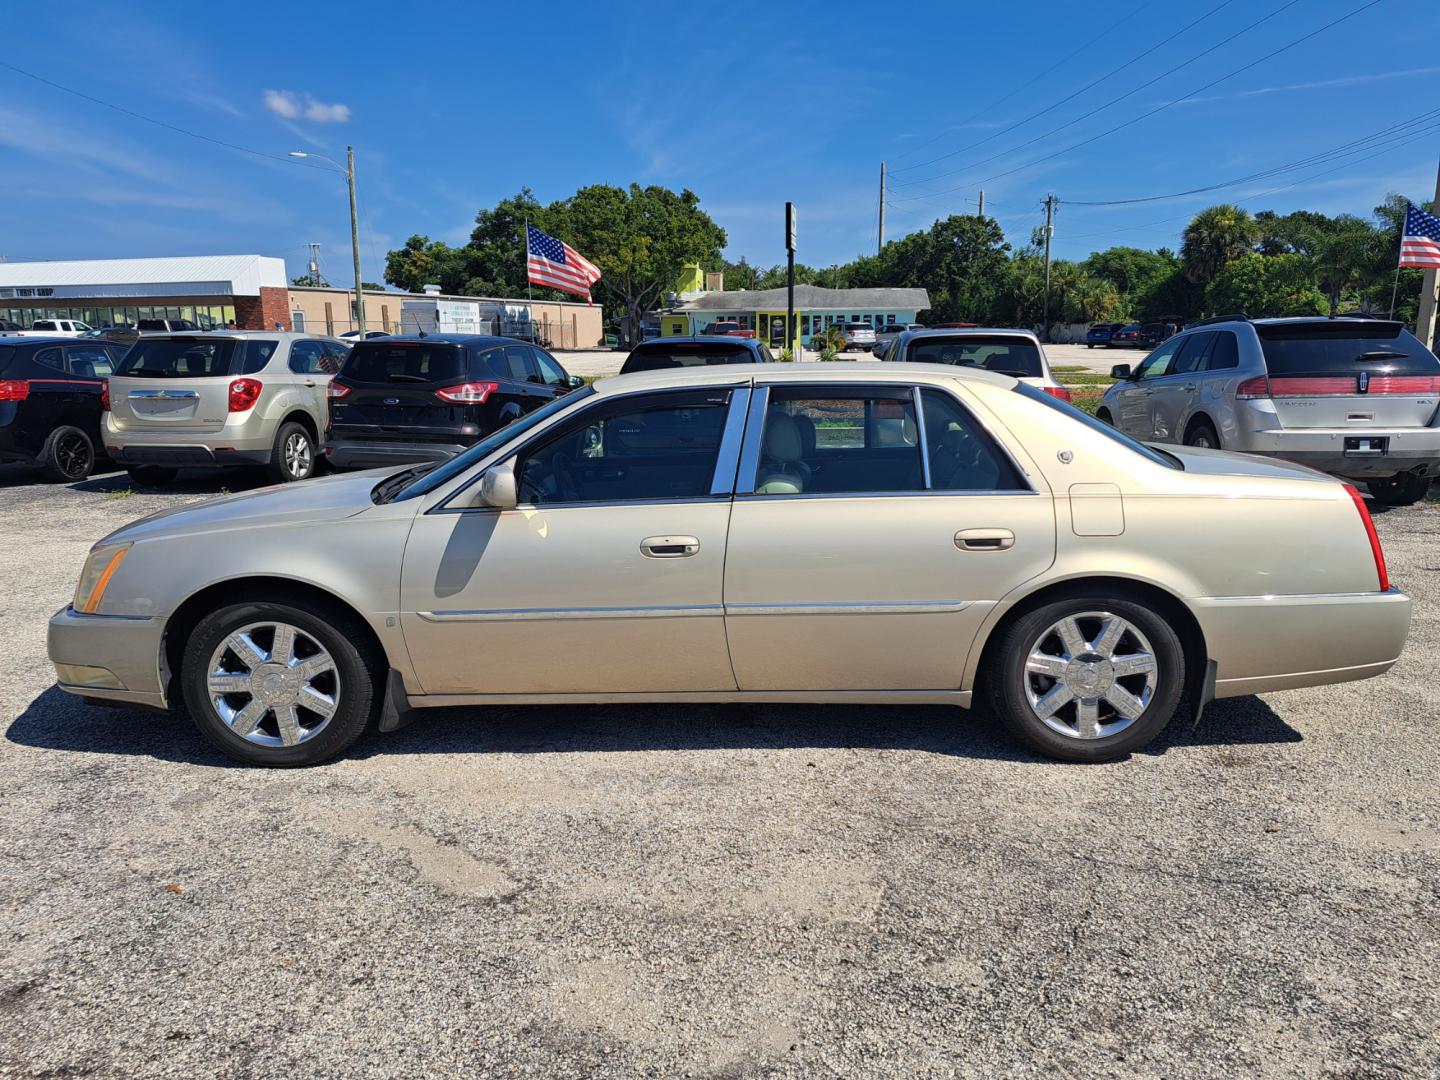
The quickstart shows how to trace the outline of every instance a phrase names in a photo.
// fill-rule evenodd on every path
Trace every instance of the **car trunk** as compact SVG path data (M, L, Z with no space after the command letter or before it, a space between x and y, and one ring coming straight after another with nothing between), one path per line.
M189 434L221 431L228 417L231 383L243 367L243 344L235 338L191 338L141 339L121 359L109 381L112 422L117 430L130 433L164 433Z
M462 346L441 343L376 341L357 344L339 372L330 402L330 429L333 434L352 437L400 436L416 439L453 440L467 433L466 404L442 399L436 391L452 389L469 381L466 351ZM340 397L332 396L341 387L347 391Z
M1440 360L1398 323L1376 320L1257 325L1269 376L1241 384L1241 396L1272 397L1278 421L1286 428L1409 429L1434 426L1440 397Z

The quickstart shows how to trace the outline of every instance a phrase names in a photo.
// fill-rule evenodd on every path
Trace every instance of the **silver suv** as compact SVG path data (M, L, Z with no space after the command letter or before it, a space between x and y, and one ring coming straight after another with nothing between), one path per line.
M139 484L154 484L172 481L180 467L264 466L276 482L302 480L314 474L317 448L327 425L327 386L348 352L348 346L335 339L275 331L172 334L141 337L127 352L110 376L103 428L105 449Z
M1277 456L1352 480L1363 480L1378 502L1401 506L1422 499L1440 467L1440 361L1398 322L1359 317L1262 319L1228 316L1196 322L1152 351L1138 366L1116 365L1110 374L1120 380L1105 393L1096 416L1138 439Z

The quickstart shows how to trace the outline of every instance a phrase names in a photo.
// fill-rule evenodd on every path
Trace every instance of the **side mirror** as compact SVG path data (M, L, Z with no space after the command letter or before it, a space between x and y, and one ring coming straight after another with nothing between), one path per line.
M584 379L576 375L569 375L566 381L566 385L571 389L577 389L585 385Z
M502 510L514 509L518 502L517 484L512 460L491 466L484 474L479 483L474 505Z
M1111 367L1110 375L1113 379L1120 380L1129 380L1132 376L1132 369L1130 364L1118 364Z

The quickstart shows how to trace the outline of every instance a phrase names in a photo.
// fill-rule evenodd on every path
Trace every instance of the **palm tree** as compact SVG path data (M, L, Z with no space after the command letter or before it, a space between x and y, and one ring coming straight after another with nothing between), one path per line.
M1182 267L1186 278L1194 284L1207 285L1227 263L1250 251L1260 237L1260 227L1248 211L1230 204L1221 204L1202 211L1195 216L1185 230L1181 250Z

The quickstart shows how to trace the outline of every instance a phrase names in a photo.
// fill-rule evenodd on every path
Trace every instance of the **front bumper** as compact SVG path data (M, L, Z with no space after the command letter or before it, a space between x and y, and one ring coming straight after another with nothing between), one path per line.
M1400 657L1410 625L1412 603L1408 596L1394 588L1387 592L1267 596L1194 598L1186 602L1202 628L1210 659L1217 663L1216 698L1351 681L1385 673Z
M340 439L330 438L325 444L323 454L327 461L336 469L363 469L447 460L467 448L462 444L452 444L379 440Z
M48 656L56 667L60 689L79 696L163 709L167 707L163 669L163 640L165 619L157 617L81 615L68 606L51 618L48 631Z

